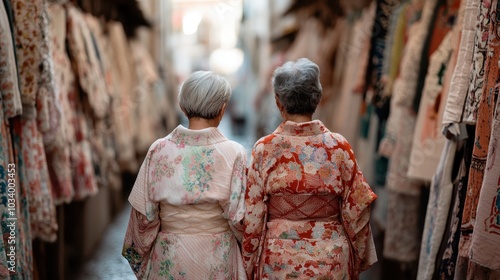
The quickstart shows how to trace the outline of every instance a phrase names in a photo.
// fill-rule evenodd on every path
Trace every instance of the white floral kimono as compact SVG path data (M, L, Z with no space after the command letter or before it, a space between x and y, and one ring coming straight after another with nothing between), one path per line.
M129 262L138 279L246 279L245 272L237 239L241 239L242 221L245 210L244 206L246 151L241 145L229 140L216 128L210 128L199 130L190 130L180 125L166 137L158 140L151 146L140 170L129 199L133 207L122 254Z

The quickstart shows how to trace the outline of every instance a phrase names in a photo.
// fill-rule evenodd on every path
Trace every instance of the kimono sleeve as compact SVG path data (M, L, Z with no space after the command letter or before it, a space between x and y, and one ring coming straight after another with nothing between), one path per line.
M369 268L377 259L373 238L369 222L370 220L371 204L377 197L368 184L359 168L350 145L346 141L342 144L345 155L342 165L342 178L344 182L344 189L341 212L342 221L349 239L352 250L352 269L356 276L361 272Z
M144 161L141 166L135 182L130 195L128 199L132 206L140 213L145 216L150 222L158 218L158 210L159 204L153 201L151 197L151 192L149 184L150 163L153 156L155 150L154 148L158 142L155 142L150 148Z
M259 152L259 145L256 145L253 150L247 177L247 187L245 197L246 214L245 214L242 250L243 259L248 279L253 279L254 269L259 260L259 251L262 244L260 244L265 222L266 205L264 200L265 196L265 189L261 173L262 156L262 152Z
M242 146L237 157L234 162L231 174L230 193L229 201L223 206L224 210L224 216L227 220L238 241L242 241L242 236L243 226L242 222L244 217L245 211L245 206L244 202L246 185L246 175L245 177L247 160L246 152Z
M138 279L148 278L145 275L147 271L149 260L153 246L160 228L160 221L158 211L158 204L151 200L148 179L149 169L151 158L153 154L155 143L151 147L141 167L131 193L129 197L129 201L133 207L131 213L129 222L125 237L122 254L127 260Z

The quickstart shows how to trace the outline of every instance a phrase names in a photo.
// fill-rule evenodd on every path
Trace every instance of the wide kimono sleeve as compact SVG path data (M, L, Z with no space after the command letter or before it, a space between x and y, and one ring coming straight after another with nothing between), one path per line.
M246 175L245 177L247 160L246 152L242 146L234 162L231 173L230 194L228 201L225 201L222 206L224 210L224 216L228 221L229 225L237 238L241 243L243 230L243 220L245 213L245 201L244 203L246 184Z
M247 177L247 188L245 196L246 215L244 221L244 227L242 247L242 251L243 259L248 279L253 279L253 275L256 263L258 263L259 249L264 227L266 207L264 199L265 193L261 171L262 159L262 152L258 150L263 146L256 145L253 150Z
M150 149L141 167L131 193L129 197L129 201L133 207L131 213L129 222L125 237L122 254L127 260L138 279L146 278L147 269L149 260L153 245L155 241L160 228L159 209L159 205L152 200L148 180L150 163L154 148Z
M342 202L341 215L342 221L349 239L351 247L351 258L352 262L350 268L355 277L361 272L367 269L377 261L375 247L369 221L370 221L371 204L377 197L368 184L359 168L351 148L347 141L344 138L339 144L343 154L341 166L342 179L344 183L344 190Z

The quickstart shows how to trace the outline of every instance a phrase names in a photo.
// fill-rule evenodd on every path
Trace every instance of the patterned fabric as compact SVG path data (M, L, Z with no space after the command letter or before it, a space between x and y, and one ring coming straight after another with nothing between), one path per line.
M129 199L133 209L123 248L123 255L129 262L138 279L246 279L242 260L236 238L241 238L242 225L245 209L244 205L246 152L242 146L225 138L217 128L192 130L179 126L166 137L158 140L151 146L141 168Z
M2 110L5 118L10 118L22 114L21 94L19 90L19 85L18 76L15 53L12 31L10 27L11 25L6 8L2 1L0 4L0 81L0 87L2 102Z
M283 122L272 134L262 138L255 144L248 173L247 191L245 197L247 212L244 225L243 254L247 275L251 279L276 279L294 278L299 279L319 279L323 277L334 279L358 279L359 273L372 265L377 259L369 222L371 203L377 198L366 182L347 141L339 134L331 133L319 120L303 123Z
M467 126L467 133L470 138L460 144L456 154L457 159L460 160L460 165L458 173L454 182L454 189L451 213L448 218L448 226L444 234L444 244L443 248L442 259L437 261L437 273L440 279L455 279L455 272L460 264L458 255L458 251L460 236L461 221L467 188L468 174L470 167L474 137L474 128L471 126Z
M3 112L0 112L0 182L0 233L2 237L0 240L0 279L10 279L9 267L13 266L7 262L7 254L12 255L10 248L8 236L9 237L12 230L8 227L11 221L10 218L18 217L19 212L16 213L9 211L8 206L9 199L16 199L20 198L16 195L9 197L8 186L14 184L19 178L16 173L15 176L9 177L10 174L14 174L12 171L12 166L8 164L15 164L9 154L11 147L11 143L10 139L11 135L3 116ZM19 230L17 227L14 233L17 238L15 240L16 244L21 244L19 238ZM0 6L4 6L2 2L0 2ZM18 268L14 266L11 270ZM10 168L11 172L7 172Z
M25 177L20 180L20 184L25 188L30 190L28 198L29 208L29 218L33 238L39 238L45 241L51 242L55 241L58 227L56 217L55 206L53 202L45 152L43 144L43 137L37 127L35 120L29 119L22 119L14 125L14 131L17 137L19 137L21 144L18 153L22 155L24 164L23 165Z
M476 96L480 99L475 118L477 121L473 152L472 156L471 169L469 175L468 188L462 220L460 247L460 255L464 257L469 256L470 243L476 219L477 209L479 197L483 183L484 174L488 152L488 147L492 130L492 122L495 105L493 101L496 97L497 93L498 73L498 63L499 55L497 50L493 49L493 44L482 67L486 67L485 73L482 73L480 93ZM492 3L488 0L484 0L482 4L487 6L489 11L485 19L489 24L490 18L496 18L496 0ZM495 39L497 35L496 27L493 26L481 33L486 38L484 39L497 44L500 41ZM479 47L477 52L483 52ZM474 95L474 90L469 93ZM486 48L483 53L486 55Z
M425 280L426 279L432 279L436 268L435 265L439 250L445 230L451 202L453 190L453 184L451 180L453 164L456 151L456 142L448 139L442 152L441 158L435 175L431 183L429 202L428 202L421 246L420 251L417 279Z
M460 41L456 66L450 84L450 88L443 117L443 130L448 130L455 135L459 135L459 130L456 124L461 123L466 96L468 91L471 66L474 48L474 37L480 0L471 0L465 2L465 9L463 17L463 25ZM462 22L459 17L459 23Z
M55 241L57 226L45 154L43 132L49 132L56 124L50 121L57 119L57 112L52 103L54 93L53 82L51 75L52 68L49 62L50 58L50 47L47 41L47 27L45 4L44 0L26 1L12 0L14 13L16 52L18 60L21 96L23 105L23 118L14 126L14 130L21 143L18 153L22 155L24 164L18 168L26 175L20 182L25 189L29 189L28 198L30 216L29 217L33 238L40 238L46 241ZM50 113L55 110L54 115Z
M98 56L92 35L85 20L83 12L74 6L68 4L67 8L68 22L68 39L70 42L70 55L71 59L75 64L75 71L79 85L88 98L88 102L92 110L93 116L100 118L104 117L109 107L109 97Z
M386 119L388 114L388 107L384 107L385 102L381 100L384 85L381 80L383 73L383 67L384 57L386 45L386 39L392 14L401 1L397 0L377 0L376 3L377 4L374 21L372 28L371 48L370 53L367 75L367 85L373 88L376 96L374 99L376 101L377 111L381 121Z
M43 136L44 144L46 148L50 148L54 142L54 138L59 127L61 116L61 108L58 102L57 89L54 78L54 61L52 57L52 45L49 27L48 8L46 1L44 0L40 9L38 24L41 32L40 36L40 77L38 91L36 97L37 121L38 128Z
M20 138L11 134L8 118L21 114L21 99L14 46L15 41L13 11L10 0L2 0L0 4L0 90L1 97L0 126L0 233L3 237L0 242L0 279L32 279L32 273L30 269L32 267L31 232L29 218L28 199L29 189L19 183L24 177L24 162L20 152L14 158L13 149L20 151ZM16 223L15 236L16 262L13 272L9 273L7 260L8 254L13 254L9 251L12 244L8 242L11 231L9 218L13 217L17 218ZM16 211L12 213L8 211L9 194L8 186L13 180L16 184ZM9 164L14 164L16 168L13 172L9 170ZM19 117L14 120L19 121Z
M500 261L498 257L500 237L500 164L497 152L500 142L500 103L498 98L500 81L498 60L500 62L500 49L499 45L500 41L497 34L498 22L494 22L490 29L489 44L487 55L484 90L482 94L487 96L486 104L482 104L479 110L478 125L487 125L491 124L491 135L489 140L487 157L484 169L484 176L477 204L477 214L475 222L470 253L470 260L477 263L495 270L500 270ZM487 114L485 117L492 118L490 122L479 123L481 120L482 107L485 107ZM492 4L495 8L498 2L493 0ZM493 10L491 16L498 16ZM497 104L492 104L495 99Z
M89 122L90 116L84 110L84 99L80 93L79 88L79 83L85 83L87 89L92 89L93 82L87 80L96 77L89 73L91 71L85 49L85 39L82 30L88 30L81 13L77 8L70 6L66 9L67 17L67 37L69 56L72 62L72 71L65 72L67 76L68 93L67 94L70 106L74 116L71 120L71 125L74 131L74 144L71 150L71 154L74 194L74 200L81 200L89 196L96 194L98 190L93 164L92 149L90 141L91 132ZM91 91L86 94L97 94Z
M15 215L17 224L16 233L16 263L15 272L10 274L10 279L32 279L33 275L32 266L33 268L32 245L32 231L30 221L30 214L29 201L31 197L30 192L30 188L25 184L20 183L28 180L27 177L24 158L21 152L16 152L15 156L12 151L21 151L22 143L18 133L11 129L10 131L6 121L2 119L1 126L2 130L0 134L2 139L0 154L4 154L4 162L16 164L15 176L16 186L16 211ZM2 231L4 234L4 245L8 244L8 238L11 232L5 219L8 212L2 210ZM2 191L1 194L2 208L8 203L6 193ZM12 123L17 127L22 118L19 117L13 119Z
M417 159L410 163L408 171L408 176L413 178L430 181L437 169L440 155L445 143L445 137L441 132L441 120L444 106L442 100L446 100L447 92L443 92L445 80L444 74L449 72L448 65L452 54L451 35L451 31L443 40L442 44L431 56L420 106L420 111L417 118L411 153L410 158Z
M147 153L148 145L156 139L158 128L155 126L161 122L161 113L165 108L160 106L164 104L159 104L158 100L153 91L154 85L158 80L159 78L155 68L155 62L143 44L136 40L130 41L130 46L133 56L135 68L135 73L137 84L134 99L137 103L135 107L135 117L138 121L138 130L136 142L136 149L139 154Z
M41 50L40 46L42 41L40 23L43 4L43 0L24 1L22 0L11 0L15 22L15 33L16 51L18 62L19 80L24 116L32 118L36 117L35 107L41 73L39 69L41 61Z
M54 61L54 77L58 92L56 95L58 98L57 102L61 108L61 116L58 129L54 133L53 143L50 148L46 149L49 170L52 188L52 193L56 204L64 203L69 203L74 196L74 192L72 180L71 159L71 148L74 141L74 137L75 133L72 124L75 114L71 107L69 99L69 93L72 81L74 80L71 64L65 50L66 26L66 18L64 8L58 4L50 4L48 12L50 20L49 21L52 49L52 57Z
M418 229L420 216L419 215L421 194L413 195L398 192L388 189L386 230L384 238L383 257L402 262L410 262L418 260L418 254L420 249L421 237L421 233Z
M136 152L134 148L135 131L137 131L134 121L132 108L134 104L132 98L132 89L136 86L133 84L134 80L133 66L130 55L131 51L126 37L122 25L116 22L111 22L106 26L109 36L109 45L106 52L110 55L111 68L110 79L111 77L114 92L112 92L113 100L111 111L112 116L114 137L116 142L116 147L119 152L117 158L121 170L133 172L137 172L138 164L135 158Z
M474 54L472 60L472 68L470 73L469 88L465 105L463 118L462 122L469 124L475 124L478 120L478 112L480 105L481 96L483 92L485 73L485 69L488 69L486 65L487 55L487 51L489 36L491 21L491 13L497 9L492 0L481 0L477 17L474 42Z

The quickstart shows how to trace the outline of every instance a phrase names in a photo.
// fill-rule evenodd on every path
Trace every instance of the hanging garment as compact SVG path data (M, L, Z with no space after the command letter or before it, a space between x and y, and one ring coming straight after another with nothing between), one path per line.
M410 195L387 189L387 213L386 230L384 238L383 257L402 262L411 262L417 260L420 246L421 235L418 229L419 225L420 193Z
M20 149L16 151L22 155L24 164L20 166L25 177L21 177L20 183L25 188L30 190L28 194L29 222L31 229L32 238L40 238L46 241L54 241L56 237L57 225L48 172L44 145L43 132L47 133L57 126L56 122L58 111L53 102L54 94L53 81L51 75L53 70L50 63L50 47L47 41L48 28L44 1L40 0L26 2L17 0L12 1L14 11L16 52L18 60L21 97L23 105L23 118L14 125L15 137L19 137L21 143Z
M420 250L417 279L425 280L426 279L432 279L436 268L435 265L442 239L445 229L453 191L452 175L452 171L456 149L456 142L448 139L442 152L440 161L438 165L436 173L431 183L429 202L428 202L422 239Z
M500 49L499 45L500 41L497 31L498 23L495 21L490 28L489 47L488 46L485 79L485 87L482 94L487 96L487 104L480 104L487 108L487 113L494 113L493 118L491 121L491 134L488 145L488 151L484 168L484 175L480 193L478 198L476 216L469 255L471 261L494 270L500 270L500 261L498 257L500 238L500 168L499 157L497 153L500 143L500 110L499 93L500 77L499 73ZM478 115L478 125L488 125L488 122L480 123L482 115ZM497 1L493 1L492 5L496 6ZM481 106L478 114L481 114ZM495 15L493 8L492 15Z
M13 40L13 34L11 28L10 29L11 24L3 1L0 5L0 74L0 89L2 93L2 101L4 113L4 118L8 119L21 114L22 112L21 94L19 90L19 84L15 52L15 48Z
M69 49L71 59L76 66L76 73L78 82L83 92L87 97L87 102L89 103L93 116L99 119L104 117L108 111L109 105L109 97L98 56L96 52L95 44L85 19L83 12L73 5L67 5L68 28L67 32L71 47Z
M493 7L496 12L496 5L491 5L496 1L488 0L481 0L479 6L479 13L477 17L474 40L474 52L472 60L469 83L469 88L466 99L462 121L468 124L475 124L478 119L478 109L480 105L481 95L483 92L485 73L486 69L487 51L489 38L488 33L490 32L491 18L491 8Z
M468 134L469 138L459 140L456 155L456 161L459 162L459 169L456 177L454 181L454 192L452 198L452 207L450 210L451 213L448 218L447 227L444 234L444 240L443 245L440 251L442 251L442 260L437 260L436 273L440 279L455 279L455 272L460 266L460 259L458 256L461 221L467 188L468 174L470 167L474 138L474 126L466 126L467 131L461 132L461 136Z
M410 157L411 159L408 171L408 176L412 178L428 181L430 182L438 166L439 156L444 147L446 137L441 132L441 124L442 110L440 110L443 106L441 100L446 100L446 95L443 91L444 86L446 69L448 68L448 63L451 57L452 48L451 41L451 32L446 35L440 46L431 56L420 107L420 111L417 118L411 153Z
M0 58L1 62L0 67L2 74L0 78L1 109L0 114L0 203L0 223L3 247L4 251L0 255L3 264L8 269L7 257L12 254L11 250L12 240L9 245L9 239L12 228L8 226L12 221L6 219L11 218L16 218L15 239L15 248L16 260L13 273L2 270L0 277L4 279L32 279L32 273L30 269L32 265L31 234L28 203L29 191L24 185L20 184L21 178L25 178L22 155L20 151L20 145L19 138L12 134L7 117L13 117L21 112L21 96L14 48L15 44L15 30L12 6L10 0L4 0L0 5ZM9 199L13 197L8 195L9 178L12 185L12 178L16 187L15 192L16 207L14 212L9 211ZM6 33L10 36L10 40L6 37ZM12 163L16 167L12 171Z
M21 95L23 107L23 112L26 117L35 118L36 114L35 108L36 102L36 95L38 91L39 83L41 74L39 69L41 60L40 47L41 41L41 32L39 22L43 0L26 1L20 0L9 0L12 4L14 15L14 26L16 46L16 51L18 62L19 79Z
M344 70L337 71L342 74L342 80L339 86L341 87L337 97L334 98L335 105L334 114L330 113L329 117L332 121L335 131L344 136L351 145L352 149L358 151L358 145L359 127L361 116L361 108L363 101L363 97L361 92L355 92L357 84L354 78L359 71L367 71L360 68L367 62L361 60L366 59L369 51L370 35L375 14L375 4L373 1L369 8L365 9L357 18L353 17L347 21L342 41L339 52L339 58L335 59L338 63L342 60L348 58L348 62L344 62Z
M373 100L376 107L376 111L381 121L385 121L389 113L386 101L380 103L384 85L382 81L384 56L386 45L385 45L391 17L395 9L402 2L398 0L376 0L377 7L376 8L374 22L372 26L373 29L371 33L371 47L368 64L368 68L366 78L366 84L367 88L372 88L374 95Z
M109 22L107 26L110 42L111 64L115 91L111 112L114 125L114 136L116 142L118 162L122 171L136 172L138 167L135 155L134 143L136 136L136 127L134 121L135 119L132 108L134 104L132 97L132 91L135 85L135 81L130 47L121 24L117 22Z
M130 47L134 61L137 85L134 93L136 102L134 109L135 113L134 112L135 117L138 121L138 131L136 141L135 140L136 151L141 154L146 153L148 148L157 138L156 131L159 131L157 126L161 120L161 112L164 108L157 107L158 103L154 91L154 85L158 80L159 78L155 68L155 64L150 54L143 44L136 40L132 40L130 43Z
M28 198L29 216L32 238L39 238L45 241L51 242L55 241L58 227L56 219L55 206L53 202L45 152L43 144L43 137L38 128L35 120L22 118L21 120L15 123L14 127L15 137L19 137L21 145L18 151L23 157L24 177L21 177L20 183L24 188L29 189Z
M460 245L460 255L464 257L469 257L470 243L476 220L478 201L484 176L484 172L488 153L488 144L490 143L491 127L495 105L494 101L496 97L496 84L498 81L498 54L491 49L488 56L485 56L486 60L483 66L486 71L479 75L487 78L481 82L481 89L482 93L478 94L479 100L478 109L475 117L477 121L474 145L468 183L467 192L462 221ZM489 8L489 12L485 18L489 23L489 19L496 16L496 0L491 1L485 0L481 3ZM492 39L496 37L496 27L489 27L482 35L491 42ZM483 52L479 47L478 52ZM472 90L470 93L475 94Z
M107 106L105 103L106 97L101 97L106 94L106 89L103 78L95 57L91 56L90 48L94 49L93 42L82 12L77 8L71 5L66 5L67 21L67 38L69 54L75 76L68 74L69 83L68 97L70 104L76 117L72 120L75 136L75 143L71 152L71 158L73 170L73 185L75 193L74 200L81 200L89 196L95 195L98 191L97 180L93 164L94 160L93 158L91 141L92 133L90 123L93 117L100 118L104 117Z
M309 122L301 123L285 121L270 135L260 139L255 145L249 169L246 197L246 214L242 250L248 278L256 274L255 279L283 279L287 278L309 279L313 276L337 279L359 279L359 273L371 266L377 259L369 222L371 203L377 198L366 182L347 141L339 134L330 132L318 119Z
M46 0L44 0L41 7L38 24L41 32L40 35L40 60L39 65L40 77L38 91L36 96L37 124L39 130L43 136L44 145L46 149L51 147L54 142L54 138L59 127L61 116L61 108L58 102L58 94L59 92L56 86L54 78L55 74L52 53L52 45L49 24L47 5Z
M469 87L469 82L471 70L470 66L473 60L475 30L480 2L480 0L471 0L466 2L463 21L463 25L456 66L452 78L450 85L450 88L443 117L443 131L448 131L454 135L458 135L460 131L458 124L462 122L462 117L464 110L464 106Z
M101 80L100 85L100 93L106 96L107 103L103 109L105 114L101 117L89 115L89 130L90 134L89 141L91 145L92 153L92 160L98 186L109 186L108 178L114 165L112 162L116 160L115 153L109 153L110 148L105 145L110 142L107 138L113 137L111 131L105 129L108 126L105 122L110 120L110 108L111 96L107 87L105 71L107 61L106 60L101 38L104 34L98 19L89 14L82 14L88 30L88 35L84 37L89 41L92 48L88 55L90 59L93 68ZM87 100L85 104L90 104Z
M387 37L384 57L383 68L382 81L384 85L382 97L387 97L392 94L394 82L398 75L405 41L406 25L406 15L409 4L408 2L403 2L395 9L391 19L391 23L388 36Z
M97 54L105 82L106 90L109 95L110 101L109 112L105 115L104 119L94 119L93 126L93 133L96 137L92 143L93 153L93 161L96 169L96 173L99 172L99 176L96 176L96 180L99 186L108 186L118 192L122 187L120 169L117 159L118 147L116 147L116 141L114 131L116 125L113 121L113 106L116 102L116 87L117 83L115 70L112 64L112 58L114 55L114 51L110 46L110 38L105 32L103 25L97 18L89 14L85 14L85 19L95 44Z
M191 130L179 125L171 134L153 143L141 168L129 199L133 207L130 221L125 238L123 254L139 279L246 279L245 272L237 239L241 240L241 222L245 214L244 195L246 183L245 170L246 162L246 151L241 145L229 140L216 128L208 128L200 130Z
M48 165L52 188L52 192L55 204L68 203L72 200L74 193L72 181L71 158L71 150L74 143L74 131L72 125L72 121L75 117L74 113L69 102L68 96L72 80L74 79L69 59L66 53L66 47L65 43L66 35L66 17L64 7L58 4L50 4L48 12L49 14L50 31L52 48L52 58L54 61L54 79L58 93L55 95L58 97L57 102L61 108L61 116L58 129L54 133L54 138L52 143L46 150Z

